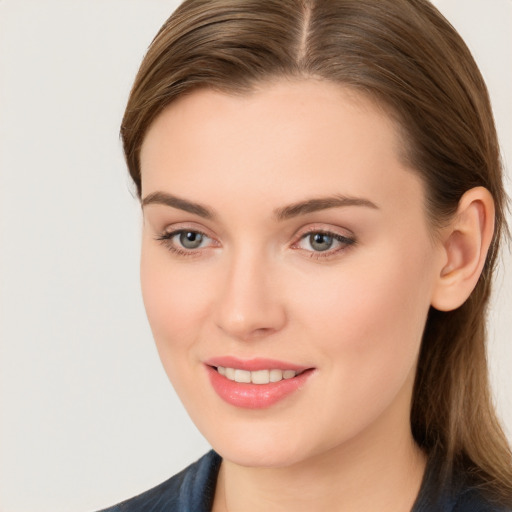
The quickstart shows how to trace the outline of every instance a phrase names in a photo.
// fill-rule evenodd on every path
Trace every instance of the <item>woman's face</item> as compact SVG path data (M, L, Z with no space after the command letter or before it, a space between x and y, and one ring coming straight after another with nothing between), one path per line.
M318 455L399 436L409 436L410 398L422 334L433 291L442 263L441 252L432 239L424 209L424 193L421 181L400 159L400 142L391 118L369 100L330 82L312 81L282 81L262 86L250 94L236 96L200 89L172 104L153 122L141 150L143 211L144 215L141 270L142 288L148 317L165 370L194 422L214 448L227 459L248 466L287 466Z

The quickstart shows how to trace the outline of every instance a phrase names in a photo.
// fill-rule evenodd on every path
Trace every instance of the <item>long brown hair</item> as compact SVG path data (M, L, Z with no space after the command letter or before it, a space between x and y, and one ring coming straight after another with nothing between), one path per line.
M472 187L483 186L491 192L496 206L495 233L481 278L469 299L457 310L446 312L430 309L420 353L411 411L411 429L416 441L426 452L442 459L444 475L461 468L493 499L512 506L512 458L509 446L495 414L488 383L485 322L491 287L491 280L505 223L506 198L502 182L502 168L493 117L487 90L477 66L462 39L442 15L426 0L186 0L166 22L153 41L142 63L131 92L121 129L128 168L140 194L140 148L148 128L162 110L176 98L201 86L232 93L248 92L258 83L280 77L324 79L357 89L385 106L398 122L405 142L404 158L422 178L426 188L427 212L434 229L456 211L461 196Z

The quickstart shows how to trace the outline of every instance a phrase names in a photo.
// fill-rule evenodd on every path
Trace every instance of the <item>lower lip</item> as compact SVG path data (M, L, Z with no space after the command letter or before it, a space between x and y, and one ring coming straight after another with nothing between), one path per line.
M242 408L255 409L261 409L269 407L284 399L300 389L312 373L312 370L307 370L292 378L266 384L258 384L240 383L230 380L219 374L214 367L206 366L212 386L221 399L234 406Z

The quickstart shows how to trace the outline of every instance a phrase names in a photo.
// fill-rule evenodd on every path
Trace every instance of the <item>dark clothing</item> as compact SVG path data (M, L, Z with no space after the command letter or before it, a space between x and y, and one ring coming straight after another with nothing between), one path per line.
M221 462L221 457L212 450L196 462L163 483L133 498L107 509L101 512L211 512L217 477ZM432 460L428 465L418 497L411 512L512 512L512 509L501 508L486 501L477 490L464 484L464 479L460 478L448 489L440 491L435 479L438 475L437 466Z
M428 462L422 484L417 498L411 512L512 512L512 507L511 509L494 504L487 500L476 487L470 485L466 474L462 473L455 474L450 485L442 485L439 479L441 473L440 464L436 460L431 458Z
M213 504L213 498L221 461L221 457L212 450L182 471L148 491L100 512L210 512Z
M100 512L211 512L217 477L222 458L212 450L182 471L159 485L133 498Z

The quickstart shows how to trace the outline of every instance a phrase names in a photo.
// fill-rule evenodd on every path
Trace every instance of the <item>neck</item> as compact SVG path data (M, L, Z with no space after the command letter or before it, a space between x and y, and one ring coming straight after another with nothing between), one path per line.
M410 512L420 488L425 466L425 457L417 447L411 447L408 451L404 445L401 455L395 452L387 463L373 463L371 457L363 456L356 460L348 460L343 454L331 453L328 460L311 460L292 467L284 468L250 468L242 467L223 461L219 476L214 512L254 512L263 510L273 512L293 510L297 512L316 510L343 512Z

